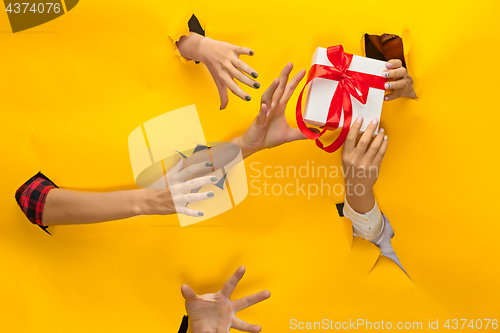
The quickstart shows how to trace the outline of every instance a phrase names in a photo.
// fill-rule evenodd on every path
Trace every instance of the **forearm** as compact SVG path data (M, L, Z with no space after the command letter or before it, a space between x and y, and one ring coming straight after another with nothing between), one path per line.
M372 187L366 188L366 186L362 184L357 184L355 185L346 179L345 183L346 195L346 200L349 204L352 209L358 213L363 214L367 213L374 207L375 203L375 198L373 194Z
M102 222L127 218L147 213L147 205L146 190L136 190L109 192L105 193L83 192L60 189L52 189L47 196L43 213L43 225L84 224Z
M189 36L182 36L177 43L177 47L181 55L185 58L192 60L199 61L203 62L202 56L202 52L200 52L203 41L206 37L200 35L194 32L190 32Z

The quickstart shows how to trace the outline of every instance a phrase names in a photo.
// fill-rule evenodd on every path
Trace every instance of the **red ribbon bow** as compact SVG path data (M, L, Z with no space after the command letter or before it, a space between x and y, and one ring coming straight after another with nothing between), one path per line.
M384 86L386 79L379 76L351 71L348 69L351 63L353 55L344 53L342 45L337 45L327 48L327 57L334 67L315 64L309 70L307 81L299 96L296 109L296 118L300 131L308 138L316 141L316 145L325 151L331 153L337 150L341 147L345 140L349 131L352 119L352 109L351 96L363 104L366 104L369 88L385 89ZM322 78L339 81L338 85L332 99L329 109L326 123L320 128L323 130L319 133L312 132L306 125L303 119L302 112L302 99L305 88L314 78ZM344 120L341 132L337 138L333 143L326 147L323 144L319 139L327 130L337 130L343 109L344 115Z

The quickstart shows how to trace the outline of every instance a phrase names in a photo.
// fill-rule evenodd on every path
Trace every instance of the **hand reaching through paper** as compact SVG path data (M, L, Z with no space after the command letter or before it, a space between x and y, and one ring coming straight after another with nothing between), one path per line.
M260 326L247 323L240 319L236 318L235 314L240 311L264 300L270 298L270 291L263 291L231 302L230 297L245 272L245 267L240 267L226 282L219 292L211 294L197 295L189 286L183 285L181 289L185 302L186 309L189 317L189 325L193 333L210 333L229 332L230 328L236 329L241 331L256 333L262 331Z
M267 148L272 148L288 142L306 139L299 129L290 127L286 120L285 113L288 102L298 85L305 75L305 70L302 70L298 73L288 82L289 76L293 68L293 63L288 63L281 72L279 79L275 79L262 96L260 110L254 121L242 136L237 137L232 141L240 146L243 156L246 157L260 150Z
M259 88L260 84L251 78L258 78L258 73L243 61L239 59L239 55L248 55L253 56L254 52L250 48L236 46L228 43L215 40L197 34L193 32L188 36L183 36L177 43L178 49L181 55L186 58L202 62L207 68L211 74L216 84L220 96L221 110L226 108L228 104L228 89L243 100L250 101L252 97L237 85L235 79L255 89Z
M51 189L46 198L43 213L43 226L55 225L96 223L121 219L141 215L151 215L158 214L162 215L173 214L184 214L190 216L204 216L203 212L185 207L185 203L213 198L214 192L194 193L186 193L192 189L217 182L217 177L211 176L200 177L188 180L192 175L212 169L212 162L205 162L192 165L184 169L184 160L182 159L165 177L161 177L158 181L146 189L106 192L91 192L77 191L57 188Z
M372 136L378 124L378 119L373 119L367 127L365 131L358 140L363 119L360 115L352 126L345 142L342 157L345 178L346 200L343 211L345 217L352 221L354 235L370 241L380 248L383 255L393 260L404 271L399 259L392 247L391 242L394 232L388 219L382 213L376 201L372 190L378 178L381 164L388 146L388 139L381 127L377 135Z
M398 59L391 59L386 63L386 67L390 70L384 72L383 76L389 80L385 85L386 90L393 91L385 96L385 101L390 101L400 97L418 98L417 97L413 87L413 80L407 72L406 68L402 67L402 62Z
M189 166L184 169L185 161L181 158L177 165L169 171L165 177L163 177L148 188L149 194L149 206L148 214L155 214L164 215L177 213L195 217L204 216L203 212L185 207L186 203L209 199L214 197L214 192L192 193L188 193L190 190L201 187L207 184L213 184L217 182L217 177L213 176L207 176L186 180L193 175L207 170L211 170L213 164L210 162L204 162Z
M385 154L388 145L387 136L384 132L384 129L380 129L374 139L373 134L378 124L378 119L373 119L368 126L356 145L356 143L363 120L360 115L353 124L345 141L342 156L342 160L345 176L346 194L346 198L350 206L357 212L362 214L368 212L374 207L375 201L373 194L372 189L378 178L380 165Z

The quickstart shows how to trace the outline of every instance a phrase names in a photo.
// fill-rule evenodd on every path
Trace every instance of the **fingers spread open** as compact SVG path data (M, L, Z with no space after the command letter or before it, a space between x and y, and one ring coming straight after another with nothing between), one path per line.
M245 271L245 267L241 266L236 271L226 282L221 290L222 294L229 298L240 280L243 276Z
M253 88L257 88L261 85L255 81L241 72L241 71L236 68L232 66L231 66L227 68L231 74L234 78L247 85Z
M175 191L177 193L185 193L195 188L201 187L207 184L215 183L217 181L217 177L213 176L204 176L206 177L201 177L193 179L183 183L171 187L171 192Z
M175 177L176 180L183 181L194 174L207 169L211 169L213 164L209 161L205 162L199 163L188 167L178 173Z
M258 293L241 298L233 302L235 311L237 312L256 304L269 298L271 294L270 293L270 292L266 290Z
M193 202L212 198L216 195L212 192L204 192L202 193L189 193L184 196L185 203L186 202Z
M196 299L196 294L192 289L192 288L187 285L183 285L181 288L181 292L186 301L192 301Z
M366 150L369 143L373 136L373 134L378 125L378 119L376 118L370 122L358 143L356 147L356 151L360 151L364 153Z
M344 151L347 153L352 151L355 147L356 141L361 127L363 123L363 117L359 116L354 122L350 129L350 130L346 139L344 143Z
M230 90L236 95L242 99L248 101L252 100L251 99L250 95L248 94L238 86L234 80L227 74L228 75L224 75L224 82L228 88Z
M257 325L250 324L238 318L233 318L231 327L235 329L240 331L245 332L257 333L261 331L261 326Z
M195 210L182 206L178 207L176 207L176 213L178 214L182 214L188 216L195 217L199 217L204 216L204 213L202 211L196 210Z
M240 70L252 77L255 78L259 77L258 76L257 72L248 65L243 61L239 59L234 59L232 62L234 66L235 67Z
M254 53L251 49L244 47L242 47L236 46L234 52L238 55L248 55L252 56Z
M283 69L280 74L279 79L279 83L278 87L275 92L272 99L272 103L271 107L281 100L281 98L283 95L286 88L287 82L288 84L289 75L291 72L293 68L293 64L292 63L288 63Z
M281 97L281 102L286 104L289 100L300 82L304 77L306 72L303 68L301 71L294 76L286 87L285 92L282 98Z
M269 86L263 94L261 98L261 104L266 104L270 109L273 96L279 84L279 79L274 79L270 86Z

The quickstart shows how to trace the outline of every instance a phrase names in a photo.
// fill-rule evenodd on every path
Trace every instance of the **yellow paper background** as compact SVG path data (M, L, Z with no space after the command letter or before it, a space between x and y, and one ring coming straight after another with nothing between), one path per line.
M204 65L184 64L175 56L168 35L187 8L169 1L83 1L60 18L24 32L12 34L3 7L0 16L0 84L1 110L0 153L2 163L0 261L0 332L176 332L185 311L179 286L187 282L197 293L216 292L239 265L245 265L248 271L233 295L234 299L266 288L272 292L270 300L237 314L242 320L260 324L265 332L290 332L289 321L347 320L361 318L373 321L423 321L425 329L429 320L499 318L499 256L497 128L500 117L496 103L499 85L498 1L482 0L467 4L454 1L430 1L387 3L361 0L354 2L273 2L257 0L249 2L189 2L204 18L212 38L252 48L256 55L242 58L259 72L260 91L245 88L254 97L250 103L231 96L228 109L220 111L217 89ZM14 200L15 189L40 169L60 187L98 191L135 188L128 153L127 138L133 129L157 115L195 103L208 142L221 142L243 132L258 112L260 95L290 60L297 70L308 67L315 47L342 44L348 53L361 54L359 42L362 33L400 33L407 28L411 34L410 71L419 84L420 100L401 99L383 105L382 124L389 137L389 146L375 190L379 204L395 229L394 248L411 279L384 257L372 268L378 249L361 239L351 240L344 220L338 217L335 206L342 196L257 196L250 194L236 208L207 221L181 229L175 216L150 216L94 225L51 227L52 237L27 221ZM320 165L340 165L340 152L328 155L315 147L313 142L299 142L256 154L246 161L247 167L254 161L269 166L305 165L306 161ZM294 127L295 93L287 110L287 118ZM271 178L269 183L287 184L291 179ZM248 180L257 173L248 168ZM318 179L300 179L308 185Z

